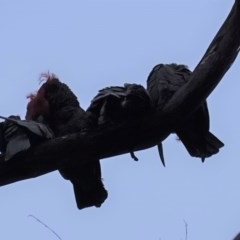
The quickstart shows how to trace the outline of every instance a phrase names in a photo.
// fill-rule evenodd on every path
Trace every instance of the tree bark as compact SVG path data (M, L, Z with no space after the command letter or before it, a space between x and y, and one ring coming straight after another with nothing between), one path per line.
M238 54L240 46L240 1L236 0L231 11L201 60L193 72L191 80L178 91L163 109L152 113L137 122L127 122L120 125L112 126L103 126L87 132L77 133L47 141L39 145L19 154L9 161L0 163L0 186L6 185L14 182L39 176L58 169L60 165L66 164L71 162L73 165L77 158L78 164L90 161L91 157L102 159L134 151L146 149L154 146L165 139L172 131L175 125L182 117L192 113L210 94L215 88L236 58Z

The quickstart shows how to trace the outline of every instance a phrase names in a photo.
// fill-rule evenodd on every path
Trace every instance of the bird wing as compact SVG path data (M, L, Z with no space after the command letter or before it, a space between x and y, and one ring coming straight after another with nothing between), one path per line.
M9 160L18 153L26 150L30 148L31 144L30 145L30 141L26 134L22 133L17 133L8 143L6 149L5 157L5 161L7 161Z
M11 159L12 157L18 153L28 149L31 146L29 138L24 129L20 128L19 127L18 125L11 121L6 121L4 122L3 123L3 128L2 137L4 140L6 144L4 149L2 149L2 151L4 154L4 160L7 161Z
M188 81L191 74L191 72L185 65L169 64L158 64L160 65L156 65L150 73L147 80L147 90L149 93L152 99L154 105L158 107L160 109L168 102L176 91Z
M8 118L6 117L0 116L0 118L5 119L5 121L11 122L21 127L22 127L29 132L44 139L50 139L54 137L53 133L50 128L45 125L45 124L37 122L30 120L31 121L25 120L20 120L12 118Z
M123 87L115 86L111 86L113 87L109 87L99 90L98 94L93 98L89 107L88 108L89 111L94 111L95 108L99 108L99 105L103 105L103 102L105 102L109 100L109 98L115 98L119 99L125 96L126 96L125 88Z
M127 116L128 117L138 117L141 115L145 115L151 108L151 101L148 93L144 87L140 85L136 84L131 84L125 83L123 87L116 86L105 88L99 91L98 95L92 100L91 104L87 110L93 113L99 117L99 118L115 120L119 119L123 119Z
M87 112L89 112L94 115L97 120L98 124L102 124L107 122L113 120L112 117L116 115L118 115L118 109L119 111L121 107L121 103L126 96L126 90L124 87L112 86L113 87L108 87L101 90L98 93L93 99L91 102L90 106L88 107Z

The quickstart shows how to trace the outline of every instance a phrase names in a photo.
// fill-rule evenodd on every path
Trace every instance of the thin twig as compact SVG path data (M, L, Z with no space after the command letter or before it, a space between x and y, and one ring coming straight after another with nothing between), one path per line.
M185 240L189 239L188 238L188 225L186 221L184 220L183 219L185 226Z
M35 219L35 220L41 224L55 235L59 240L63 240L55 231L46 224L39 219L33 215L29 214L31 215L28 215L28 217L31 217Z

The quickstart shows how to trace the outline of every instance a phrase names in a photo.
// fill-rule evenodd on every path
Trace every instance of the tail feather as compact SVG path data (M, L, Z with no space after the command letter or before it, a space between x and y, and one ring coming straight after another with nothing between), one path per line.
M208 134L205 135L206 139L209 143L210 144L214 147L219 149L224 146L224 143L221 141L213 134L209 131Z
M194 134L194 132L186 132L178 131L177 134L179 138L182 142L191 156L196 157L200 157L204 163L205 158L209 157L219 152L219 149L224 146L223 142L222 142L214 135L209 131L205 133L201 134Z
M78 208L81 209L94 206L99 208L106 199L108 195L107 191L106 191L102 182L101 179L96 180L92 185L93 186L87 186L83 183L85 182L81 182L76 179L75 180L71 180L71 183L72 181L74 191L76 203Z
M73 185L73 188L75 196L77 207L81 209L94 206L100 207L102 203L107 199L108 194L103 184L101 177L101 170L100 161L95 161L97 162L92 162L85 165L75 166L69 167L65 167L59 170L62 176L66 179L70 180Z

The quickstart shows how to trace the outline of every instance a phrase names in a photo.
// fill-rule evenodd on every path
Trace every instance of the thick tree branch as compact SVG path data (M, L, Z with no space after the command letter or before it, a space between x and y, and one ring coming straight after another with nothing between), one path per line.
M177 121L187 114L191 114L192 111L207 98L220 81L235 59L238 53L240 44L240 1L236 0L234 5L230 13L225 22L213 40L202 59L194 71L191 81L180 89L169 102L163 110L152 114L134 123L127 123L116 126L103 126L95 130L84 133L77 133L64 137L47 141L40 145L20 154L13 159L7 162L0 163L0 186L41 175L58 169L60 165L64 164L69 160L73 165L75 160L81 164L92 156L102 159L108 157L126 153L135 150L142 150L154 146L167 137L171 132L176 121Z
M190 114L189 109L193 110L197 108L210 94L214 89L220 81L224 75L231 66L238 54L240 46L240 1L236 0L234 5L232 9L224 23L214 38L203 57L195 69L192 76L191 80L179 90L169 102L166 106L164 110L164 115L173 114L180 117L183 114Z

